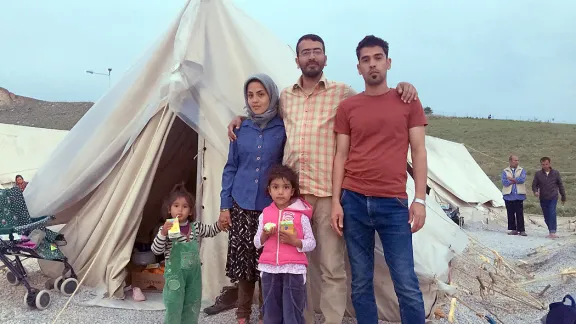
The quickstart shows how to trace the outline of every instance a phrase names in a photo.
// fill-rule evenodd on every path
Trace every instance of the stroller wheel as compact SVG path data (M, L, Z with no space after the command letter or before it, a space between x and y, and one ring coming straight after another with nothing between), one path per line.
M19 284L20 282L15 274L10 271L9 270L6 274L7 282L8 280L9 284L15 286Z
M42 290L37 293L35 300L35 305L37 309L42 310L47 309L51 302L51 297L48 291L46 290Z
M58 291L62 290L61 289L62 284L64 280L64 277L62 276L58 276L54 281L54 289Z
M54 279L50 279L45 282L45 289L48 290L54 289L54 285L55 281Z
M77 288L78 287L78 283L77 279L73 278L69 278L65 280L64 280L62 284L61 285L60 290L65 296L69 296L72 295Z
M35 302L37 292L36 290L32 290L32 291L26 293L24 297L24 304L29 307L32 308L36 307Z

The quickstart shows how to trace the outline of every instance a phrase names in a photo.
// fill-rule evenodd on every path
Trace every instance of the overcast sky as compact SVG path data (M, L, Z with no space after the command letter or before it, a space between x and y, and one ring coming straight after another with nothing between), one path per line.
M576 124L576 1L568 0L486 0L482 1L430 0L397 1L367 0L346 1L328 0L236 0L236 4L292 46L303 33L317 33L323 37L327 45L328 65L326 72L329 78L349 83L358 90L362 90L363 83L355 68L356 60L354 50L358 41L367 34L375 34L390 42L390 56L393 61L388 84L406 81L413 83L419 91L423 104L437 112L454 115L487 116L564 121ZM0 0L0 85L19 95L54 101L95 101L108 89L107 77L85 74L86 69L105 73L108 67L112 68L113 83L155 39L163 33L186 1L180 0L146 1L138 0L121 0L78 1L74 0L26 1Z

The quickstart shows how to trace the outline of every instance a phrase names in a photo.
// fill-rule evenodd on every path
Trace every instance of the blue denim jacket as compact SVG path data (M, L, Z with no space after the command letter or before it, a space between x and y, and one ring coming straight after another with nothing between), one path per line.
M231 208L234 201L243 209L261 211L273 202L267 192L268 172L272 166L282 163L284 147L286 140L285 128L282 119L277 116L270 121L265 128L261 129L249 119L244 120L239 129L234 131L238 138L230 143L228 158L222 177L221 208Z

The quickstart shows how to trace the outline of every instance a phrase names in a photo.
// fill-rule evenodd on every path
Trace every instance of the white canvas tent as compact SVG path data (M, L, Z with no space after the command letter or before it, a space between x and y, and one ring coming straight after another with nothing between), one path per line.
M428 159L428 185L430 189L430 196L440 203L447 203L460 208L461 215L468 221L480 221L485 220L488 214L500 214L504 203L501 192L482 170L463 144L458 143L430 136L426 136L426 144ZM410 154L408 160L411 165Z
M0 123L0 187L11 187L15 180L16 175L22 175L25 180L30 180L35 174L38 169L48 158L52 152L68 132L66 131L32 127Z
M134 242L148 240L159 220L160 202L175 182L186 180L189 189L196 193L198 217L205 222L214 222L218 217L221 174L227 153L228 141L225 127L234 115L242 113L243 101L242 84L251 73L266 72L283 88L297 80L299 72L293 65L293 53L287 45L230 3L222 0L189 1L166 33L112 89L92 107L64 139L24 192L32 216L56 213L57 223L66 224L61 231L69 241L63 250L88 286L105 285L108 295L122 298L126 266L129 262ZM466 247L467 239L464 233L445 216L438 204L430 199L427 224L414 236L416 269L429 313L447 278L449 261ZM203 261L203 296L205 300L213 299L227 282L224 272L228 236L223 234L214 239L203 240L201 250ZM380 318L388 320L399 320L398 305L385 264L381 256L377 262L376 286ZM61 265L41 261L41 268L48 275L57 276ZM317 297L320 278L317 267L311 266L312 288ZM409 181L407 190L412 196L413 186ZM354 314L350 303L347 311ZM375 249L381 254L381 246Z

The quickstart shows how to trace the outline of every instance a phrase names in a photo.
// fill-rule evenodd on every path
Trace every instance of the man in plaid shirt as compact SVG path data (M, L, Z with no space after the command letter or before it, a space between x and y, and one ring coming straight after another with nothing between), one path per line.
M323 72L327 59L324 42L318 35L309 34L303 36L298 40L296 48L296 63L302 72L302 76L292 85L282 90L280 98L280 110L285 124L287 139L285 146L283 163L292 168L299 174L300 192L313 207L312 225L317 244L316 250L310 254L310 261L319 265L322 278L320 300L320 309L325 319L325 323L334 324L342 322L347 303L347 292L345 264L345 241L331 229L332 183L333 160L335 155L335 146L334 121L337 107L341 101L356 94L349 85L327 79ZM410 83L402 82L397 85L396 89L405 103L418 99L416 90ZM313 301L311 297L311 290L307 288L308 300L306 314L306 324L314 323ZM243 117L238 116L228 125L228 135L231 140L236 140L233 129L240 126Z

